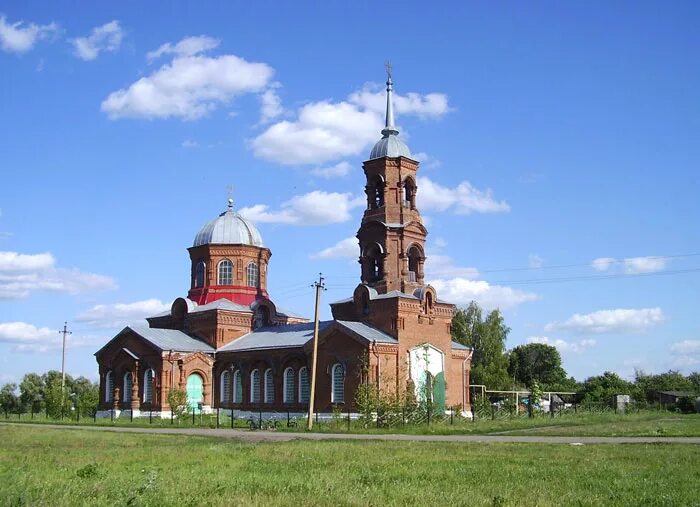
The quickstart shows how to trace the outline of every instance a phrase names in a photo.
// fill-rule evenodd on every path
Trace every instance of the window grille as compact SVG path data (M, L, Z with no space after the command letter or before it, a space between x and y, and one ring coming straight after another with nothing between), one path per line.
M307 367L302 367L299 371L299 403L308 403L309 401L310 393L309 376Z
M144 374L144 383L143 388L144 396L143 394L144 403L153 403L153 386L154 374L153 370L149 368Z
M233 285L233 267L232 262L226 259L220 262L218 268L218 285Z
M264 383L264 403L269 404L274 403L274 380L273 373L271 369L267 369L265 372Z
M109 403L109 402L113 402L114 392L114 375L112 371L108 371L106 375L105 380L105 401Z
M131 374L132 373L128 372L124 374L123 384L124 390L122 397L123 402L130 402L132 398L132 389L133 383Z
M260 403L260 373L258 369L256 369L251 372L250 380L251 378L250 391L250 403Z
M344 391L345 369L340 363L336 363L332 369L332 385L331 402L337 404L344 403Z
M220 396L220 401L224 403L231 401L231 374L228 370L224 370L221 375Z
M259 283L259 272L258 265L252 261L247 267L246 271L247 281L247 286L252 287L257 287Z
M243 402L243 390L241 378L241 374L240 370L234 371L233 380L233 396L234 394L233 402L239 404Z
M283 402L289 404L294 403L295 399L295 373L293 368L289 367L284 370L283 395Z

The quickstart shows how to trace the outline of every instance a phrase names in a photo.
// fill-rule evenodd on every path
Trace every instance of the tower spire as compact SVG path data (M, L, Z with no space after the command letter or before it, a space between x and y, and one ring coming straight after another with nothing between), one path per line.
M398 135L399 131L395 128L392 95L393 91L392 70L392 66L388 61L385 65L387 73L386 89L387 95L387 99L385 123L385 128L381 131L382 135L386 137L390 135Z

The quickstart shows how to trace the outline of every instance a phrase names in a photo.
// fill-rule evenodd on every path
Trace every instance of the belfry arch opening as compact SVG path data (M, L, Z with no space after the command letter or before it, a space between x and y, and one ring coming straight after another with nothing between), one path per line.
M414 282L422 280L423 276L422 269L423 271L423 253L415 244L409 248L408 253L408 277L409 281Z
M366 247L363 253L365 272L365 278L369 283L378 282L384 278L384 255L383 250L380 245L376 243L372 243Z
M415 202L416 192L417 188L415 183L412 178L406 178L403 185L403 206L411 209L415 209Z
M375 174L370 180L368 184L368 189L369 209L377 209L383 207L385 203L384 196L384 181L381 176Z

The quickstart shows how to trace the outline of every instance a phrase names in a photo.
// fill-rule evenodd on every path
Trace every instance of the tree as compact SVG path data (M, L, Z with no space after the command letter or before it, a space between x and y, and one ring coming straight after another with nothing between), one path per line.
M66 375L65 389L62 392L61 387L62 377L60 372L52 370L42 375L45 385L44 399L47 415L53 418L57 418L70 413L70 400L69 395L72 391L73 380L70 375Z
M93 416L99 402L99 385L90 381L89 379L81 376L74 380L72 386L71 395L73 395L76 408L79 412L81 416L88 417Z
M563 384L566 380L566 373L561 364L561 357L556 347L540 343L532 343L524 345L520 345L511 350L509 357L508 371L511 378L515 378L515 382L530 388L535 380L544 390L550 390L555 386Z
M603 375L590 377L583 384L581 392L583 395L583 402L607 402L611 401L612 397L617 394L634 394L635 390L635 386L631 383L619 377L616 373L607 371Z
M452 320L452 335L454 340L474 349L472 360L471 378L473 384L484 384L490 389L506 389L510 383L507 367L508 361L505 352L505 343L510 329L505 325L503 317L498 309L494 310L487 315L486 319L482 321L482 311L476 302L471 302L467 308L457 310Z
M688 377L683 376L679 371L669 370L668 372L655 375L646 374L638 369L635 373L635 386L637 389L636 398L643 400L653 401L655 391L682 391L695 392L695 387L691 379L692 375Z
M19 387L20 391L20 401L24 411L39 412L44 408L45 384L44 379L39 375L35 373L29 373L24 375Z
M18 398L16 394L17 390L17 384L13 383L9 383L2 386L0 390L0 409L6 412L11 412L19 408Z
M183 389L173 388L168 393L167 399L172 412L179 418L187 414L187 394Z

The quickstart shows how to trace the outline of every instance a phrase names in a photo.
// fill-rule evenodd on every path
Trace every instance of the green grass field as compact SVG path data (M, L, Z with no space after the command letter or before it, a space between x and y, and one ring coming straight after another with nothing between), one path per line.
M526 416L479 419L475 422L455 417L450 425L450 418L430 424L406 425L399 424L377 428L373 423L365 427L356 421L351 421L349 431L345 417L315 425L314 430L320 432L435 434L532 434L596 436L700 436L700 414L679 414L667 411L650 410L623 415L607 412L600 413L582 412L558 415L553 418L543 414L529 420ZM196 416L194 425L188 416L171 424L170 419L154 419L150 424L148 418L137 418L133 422L126 418L114 420L98 419L96 424L92 419L81 419L80 424L90 425L158 427L216 427L216 416ZM15 415L6 420L11 422L58 423L62 422L36 415L34 419L25 414L20 420ZM296 428L286 428L286 414L280 414L280 431L304 431L306 425L303 419ZM222 415L219 422L221 427L226 428L231 426L229 418ZM247 428L245 418L234 421L236 428ZM66 419L62 423L75 425L78 421Z
M700 505L700 448L696 445L591 445L482 444L383 442L298 441L253 444L221 439L166 435L120 434L75 430L58 430L16 426L0 426L0 505L412 505L438 504L443 505Z

